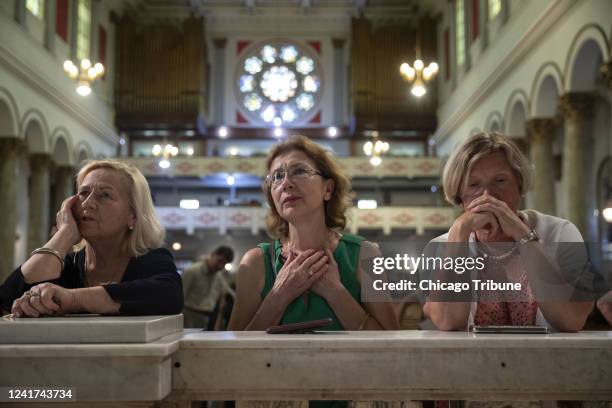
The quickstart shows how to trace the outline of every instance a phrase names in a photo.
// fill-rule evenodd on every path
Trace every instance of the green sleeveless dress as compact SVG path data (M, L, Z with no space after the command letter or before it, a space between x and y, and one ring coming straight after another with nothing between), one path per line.
M361 290L357 277L360 249L364 238L356 235L345 234L341 237L333 254L339 270L341 282L355 300L360 304ZM333 324L324 330L344 330L339 320L327 302L320 296L312 292L308 292L306 302L303 295L295 299L287 308L281 320L281 324L286 324L328 318L332 318ZM265 282L261 293L262 299L270 292L278 272L282 267L284 263L281 257L282 248L280 240L276 240L273 245L272 252L270 250L271 243L263 243L258 245L264 254L265 270ZM309 401L309 408L348 408L348 401Z

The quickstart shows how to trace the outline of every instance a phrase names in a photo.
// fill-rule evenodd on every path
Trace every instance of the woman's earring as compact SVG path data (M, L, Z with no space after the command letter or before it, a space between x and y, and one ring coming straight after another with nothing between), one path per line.
M135 226L131 225L127 227L129 228L128 229L131 231L135 228L133 227Z

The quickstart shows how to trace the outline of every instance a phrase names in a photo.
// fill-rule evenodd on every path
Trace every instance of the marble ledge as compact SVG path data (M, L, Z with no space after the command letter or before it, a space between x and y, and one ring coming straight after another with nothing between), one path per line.
M576 333L528 334L477 334L464 332L416 331L350 331L346 332L322 332L311 334L279 334L271 335L264 332L185 332L180 341L180 349L271 349L315 348L336 349L405 349L409 348L430 349L481 348L541 348L548 349L553 348L566 349L570 348L589 349L612 349L612 331L587 331Z
M179 342L183 333L175 333L150 342L144 343L75 344L0 344L0 359L17 358L21 357L36 358L75 357L73 356L87 357L166 357L171 355L178 351L180 346Z
M182 333L183 327L183 317L181 313L177 315L151 316L108 316L86 315L71 315L60 317L30 318L12 318L5 316L0 320L0 344L55 344L78 343L147 343L174 333Z

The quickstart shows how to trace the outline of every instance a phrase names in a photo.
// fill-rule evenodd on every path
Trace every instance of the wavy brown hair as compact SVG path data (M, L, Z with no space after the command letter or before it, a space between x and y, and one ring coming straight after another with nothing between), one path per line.
M325 202L325 223L328 228L344 229L347 222L345 213L351 202L349 197L350 183L348 179L342 172L337 162L333 159L332 154L305 136L294 136L285 141L274 146L267 157L266 166L268 173L274 159L280 155L295 150L303 152L313 161L324 179L334 181L334 190L330 199ZM268 234L273 238L288 237L288 222L281 217L276 208L271 194L271 190L264 181L262 188L270 208L266 220Z

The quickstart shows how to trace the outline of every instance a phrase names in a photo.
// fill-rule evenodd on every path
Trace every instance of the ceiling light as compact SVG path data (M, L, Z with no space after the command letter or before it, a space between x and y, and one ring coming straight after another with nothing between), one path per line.
M199 207L199 200L197 199L181 199L179 204L180 208L187 209L198 209Z

